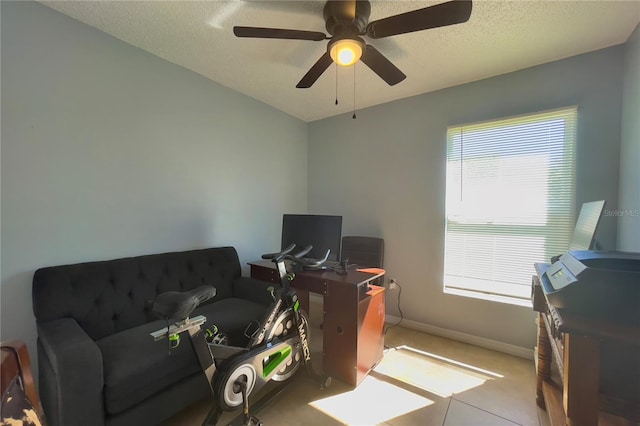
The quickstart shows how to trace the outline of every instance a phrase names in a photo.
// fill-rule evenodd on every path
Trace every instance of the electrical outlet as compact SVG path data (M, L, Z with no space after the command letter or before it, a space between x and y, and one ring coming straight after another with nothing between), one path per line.
M389 289L392 290L397 289L398 286L397 281L395 278L391 278L389 282Z

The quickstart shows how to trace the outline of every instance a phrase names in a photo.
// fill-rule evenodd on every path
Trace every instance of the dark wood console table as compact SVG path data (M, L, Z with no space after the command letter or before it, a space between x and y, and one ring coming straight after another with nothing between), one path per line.
M607 318L587 317L556 308L547 302L540 281L549 264L535 264L536 272L532 284L532 300L534 309L538 314L537 371L536 404L547 411L551 425L592 426L607 424L634 425L640 423L640 313L620 314L625 320L614 320Z
M382 358L384 346L383 330L385 319L385 308L384 287L370 285L371 281L385 274L382 270L379 274L349 270L344 276L329 270L323 271L303 271L297 273L292 283L297 292L303 307L308 310L309 292L321 294L324 302L323 323L323 368L326 373L356 387ZM279 278L274 264L270 261L249 262L252 278L279 284Z

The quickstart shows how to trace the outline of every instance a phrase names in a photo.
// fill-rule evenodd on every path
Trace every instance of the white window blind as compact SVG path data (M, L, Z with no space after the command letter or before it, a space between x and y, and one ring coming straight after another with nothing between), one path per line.
M486 298L520 304L529 304L531 280L534 262L548 262L551 256L561 254L567 250L574 226L575 156L577 107L481 123L451 127L447 131L446 212L444 283L445 292Z

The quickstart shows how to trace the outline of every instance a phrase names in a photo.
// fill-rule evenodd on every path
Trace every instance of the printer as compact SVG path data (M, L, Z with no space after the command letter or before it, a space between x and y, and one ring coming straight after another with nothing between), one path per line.
M544 294L548 302L557 308L590 316L618 318L640 323L640 253L612 251L595 251L591 250L575 251L571 250L560 256L559 260L549 266L541 277L541 283Z

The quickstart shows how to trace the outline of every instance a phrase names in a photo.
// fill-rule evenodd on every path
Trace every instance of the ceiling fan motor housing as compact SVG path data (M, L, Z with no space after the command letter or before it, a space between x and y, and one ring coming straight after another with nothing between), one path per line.
M368 23L371 9L369 1L333 1L329 0L325 5L323 13L326 24L326 29L329 34L343 38L350 36L354 37L364 33Z

